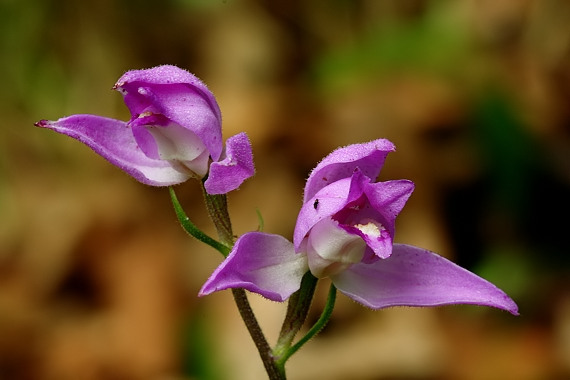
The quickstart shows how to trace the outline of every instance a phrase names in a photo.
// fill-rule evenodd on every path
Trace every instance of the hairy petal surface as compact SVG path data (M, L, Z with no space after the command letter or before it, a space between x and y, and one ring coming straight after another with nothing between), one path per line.
M237 189L245 180L254 175L255 171L253 160L252 148L249 139L245 133L240 133L229 138L226 142L226 148L225 155L221 161L213 162L210 166L210 172L208 178L204 184L206 191L210 194L222 194Z
M356 167L366 176L374 180L379 174L388 153L395 151L395 147L393 143L385 139L379 139L366 143L360 144L356 144L337 149L323 159L315 168L311 173L307 181L304 192L304 203L315 196L319 190L328 185L343 178L351 177Z
M163 65L148 69L128 71L118 80L114 87L125 95L125 101L128 107L134 115L143 113L149 104L145 102L146 98L138 96L138 88L140 84L152 85L173 85L182 84L188 87L195 94L203 97L221 123L221 114L219 107L213 94L203 82L191 73L178 67L170 65Z
M282 236L258 232L250 232L241 236L236 242L230 254L214 272L201 289L199 296L203 296L218 291L230 288L243 288L261 295L271 300L281 302L285 300L293 293L300 288L301 280L308 269L306 256L295 254L293 244Z
M74 115L54 121L40 120L35 126L47 128L76 139L90 147L95 152L139 181L152 186L166 186L181 183L189 179L190 175L177 171L166 161L150 158L144 154L137 144L131 130L125 122L117 120L94 115Z
M501 290L491 283L444 258L430 251L409 245L395 244L393 248L393 253L389 258L378 260L371 264L356 264L331 278L338 290L362 304L373 309L379 309L394 306L433 306L455 304L469 304L494 307L505 310L518 316L518 308L514 301Z

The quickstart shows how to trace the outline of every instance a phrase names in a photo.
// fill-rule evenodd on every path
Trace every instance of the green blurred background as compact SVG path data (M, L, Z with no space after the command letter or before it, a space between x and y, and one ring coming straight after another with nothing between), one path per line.
M139 184L76 141L33 126L35 121L84 112L128 120L129 114L113 84L127 70L172 63L199 75L216 94L224 117L224 136L246 131L253 142L257 174L229 197L236 235L257 228L256 207L264 214L265 230L291 237L305 178L319 160L336 147L383 137L391 139L399 150L388 158L381 179L409 178L416 183L416 191L398 220L396 241L418 245L443 254L505 289L520 306L520 318L495 310L463 306L429 309L402 308L371 312L341 296L328 328L289 361L290 379L561 379L570 377L570 271L568 249L570 202L570 3L563 0L243 0L83 1L67 0L0 0L0 365L0 379L264 379L264 371L227 291L198 300L198 290L222 257L186 236L177 223L166 190ZM176 187L180 198L194 222L212 234L196 182ZM271 343L276 338L285 306L251 296ZM317 318L327 288L320 288L312 318Z

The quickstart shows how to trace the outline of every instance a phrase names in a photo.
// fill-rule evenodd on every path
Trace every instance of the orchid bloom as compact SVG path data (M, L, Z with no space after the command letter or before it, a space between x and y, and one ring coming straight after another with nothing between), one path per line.
M184 182L190 178L207 178L204 185L209 194L222 194L238 188L242 182L254 174L254 169L251 145L245 133L238 134L228 139L224 150L221 127L221 112L214 96L204 83L190 73L177 67L164 65L144 70L135 70L125 73L113 87L121 93L132 116L128 122L94 115L74 115L54 121L41 120L35 125L51 129L81 141L107 160L144 184L155 186L167 186Z
M244 288L275 301L284 301L299 288L303 276L308 270L317 278L329 277L338 290L358 302L372 309L379 309L392 306L433 306L451 304L471 304L489 306L506 310L513 314L518 314L517 305L496 286L433 252L413 246L393 243L395 220L415 187L409 180L375 182L388 153L396 149L389 140L379 139L368 143L352 145L335 151L328 156L312 171L305 186L304 203L299 213L292 242L279 235L257 232L246 233L237 240L231 252L202 287L200 296L228 288Z

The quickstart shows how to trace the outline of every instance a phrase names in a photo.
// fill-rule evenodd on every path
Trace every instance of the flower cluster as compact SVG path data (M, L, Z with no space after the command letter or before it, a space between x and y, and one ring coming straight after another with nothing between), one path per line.
M40 120L35 126L48 128L76 139L86 144L97 153L142 183L154 186L166 186L181 183L193 177L201 179L207 177L204 185L209 194L223 194L238 188L242 182L254 174L254 169L251 145L246 135L241 133L228 139L224 150L221 126L221 112L214 96L204 83L188 72L177 67L165 65L145 70L135 70L125 73L112 88L121 93L132 116L128 122L100 116L83 114L70 116L54 121Z
M83 142L104 158L142 183L154 186L168 186L181 183L191 178L199 179L204 191L206 206L219 235L219 241L210 237L193 225L182 209L172 188L170 192L176 214L184 229L197 239L215 248L226 257L202 287L200 296L231 288L240 313L256 345L270 379L285 380L285 361L323 327L331 316L337 289L354 300L372 309L380 309L393 306L432 306L452 304L469 304L496 307L518 316L518 306L504 292L491 283L433 252L414 246L394 243L395 221L414 189L413 182L406 180L376 181L388 154L396 149L390 141L381 139L337 149L322 160L311 173L305 185L303 203L298 215L292 241L280 235L258 232L247 232L234 241L225 195L235 189L255 173L251 145L246 135L241 133L229 138L223 147L220 109L213 95L203 83L192 74L173 66L160 66L151 69L130 71L124 74L114 86L123 96L132 117L124 121L93 115L74 115L54 121L40 120L36 125L54 130ZM276 346L271 350L246 298L245 289L275 301L290 301ZM293 345L293 341L307 317L317 281L329 277L332 284L326 305L318 321Z

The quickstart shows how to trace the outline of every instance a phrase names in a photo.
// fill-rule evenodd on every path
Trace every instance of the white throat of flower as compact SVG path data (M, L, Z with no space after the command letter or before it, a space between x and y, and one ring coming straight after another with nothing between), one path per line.
M186 172L189 170L201 178L206 175L208 169L209 157L209 153L206 147L198 136L193 132L175 123L172 123L166 126L146 125L145 128L153 137L157 147L158 154L160 159L169 161L173 167L180 171ZM149 116L149 113L140 113L139 118Z
M326 218L319 222L313 227L309 233L307 241L307 254L309 267L313 275L319 278L327 277L336 274L361 261L364 255L366 244L360 236L348 232L339 226L339 223L330 218Z

